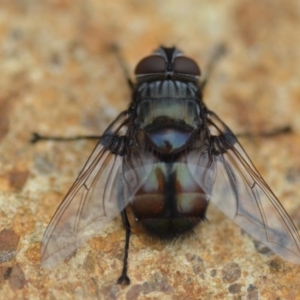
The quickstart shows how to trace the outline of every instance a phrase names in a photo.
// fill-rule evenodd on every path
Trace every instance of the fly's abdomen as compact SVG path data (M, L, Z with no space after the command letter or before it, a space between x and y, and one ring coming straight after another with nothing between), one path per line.
M200 221L205 219L205 214L208 203L208 195L204 192L205 187L201 187L196 181L193 176L189 171L187 165L182 163L175 163L171 164L165 163L158 163L151 166L149 171L150 165L137 171L136 176L143 177L146 172L147 176L144 183L140 186L131 199L131 206L136 219L140 222L149 234L164 239L173 239L183 233L191 231Z

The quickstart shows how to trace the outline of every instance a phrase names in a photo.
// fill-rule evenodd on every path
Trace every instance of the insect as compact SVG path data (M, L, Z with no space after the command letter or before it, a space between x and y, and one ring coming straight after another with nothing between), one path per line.
M165 240L173 240L186 233L192 232L194 228L206 218L206 211L210 200L228 217L244 230L284 259L294 263L300 263L300 236L294 224L276 197L256 169L232 132L217 115L206 107L202 99L202 93L205 82L200 80L201 73L197 64L176 48L159 47L154 53L140 61L135 69L136 83L131 83L132 91L132 100L128 109L120 114L105 131L81 172L60 205L47 228L42 241L41 254L42 265L50 267L73 253L79 246L95 235L111 220L121 213L126 233L123 267L118 283L130 284L130 280L127 274L127 264L131 226L127 214L128 207L132 210L135 221L139 223L149 235Z

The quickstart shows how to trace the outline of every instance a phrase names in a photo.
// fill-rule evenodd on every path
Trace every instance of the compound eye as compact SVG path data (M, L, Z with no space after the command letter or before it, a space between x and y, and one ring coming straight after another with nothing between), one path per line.
M181 56L175 58L173 66L174 66L174 71L177 73L187 74L189 75L200 76L201 73L199 68L196 62L191 59L187 57Z
M166 63L164 58L160 56L157 56L154 55L146 57L140 61L136 67L135 72L136 75L139 75L153 73L162 73L166 71Z

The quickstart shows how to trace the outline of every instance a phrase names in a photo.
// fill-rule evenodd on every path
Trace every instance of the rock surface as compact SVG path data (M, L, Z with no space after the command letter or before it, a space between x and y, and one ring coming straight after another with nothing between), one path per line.
M226 44L227 53L216 66L205 91L205 104L213 110L236 132L261 132L288 125L292 126L293 133L266 138L241 138L241 142L258 169L277 195L299 229L300 225L300 84L300 46L298 39L300 24L300 3L296 0L164 1L128 1L78 0L20 1L0 1L0 218L0 299L244 299L300 299L299 266L284 261L251 238L212 206L209 222L199 227L196 238L188 238L179 243L165 244L150 240L142 233L137 231L133 234L130 245L129 264L130 286L117 286L116 281L121 271L124 240L124 232L120 218L114 220L93 239L80 248L74 256L50 270L42 268L40 264L40 242L45 229L60 202L93 149L95 142L85 141L64 143L54 142L43 142L33 145L29 141L33 132L51 135L70 136L81 134L101 134L110 122L130 103L130 92L117 60L111 49L111 44L118 44L131 71L137 62L161 44L168 46L176 45L197 61L204 72L212 51L220 44Z

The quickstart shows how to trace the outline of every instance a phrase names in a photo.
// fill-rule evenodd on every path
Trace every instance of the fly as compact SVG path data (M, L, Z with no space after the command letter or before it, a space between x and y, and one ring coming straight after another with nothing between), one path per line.
M131 226L127 214L127 208L131 209L135 219L149 235L165 240L173 240L182 235L192 232L197 225L206 219L206 211L210 200L228 217L244 230L284 259L294 263L300 264L300 236L294 224L277 198L258 172L232 132L217 115L206 107L202 99L202 93L205 81L200 81L201 72L197 64L176 48L159 47L153 54L141 60L135 69L136 83L129 82L132 89L132 100L128 109L120 114L104 132L94 150L69 191L58 208L46 230L42 240L41 257L43 266L50 267L72 254L81 245L96 234L110 221L120 214L125 228L125 247L122 273L117 283L129 284L130 280L127 274L127 264Z

